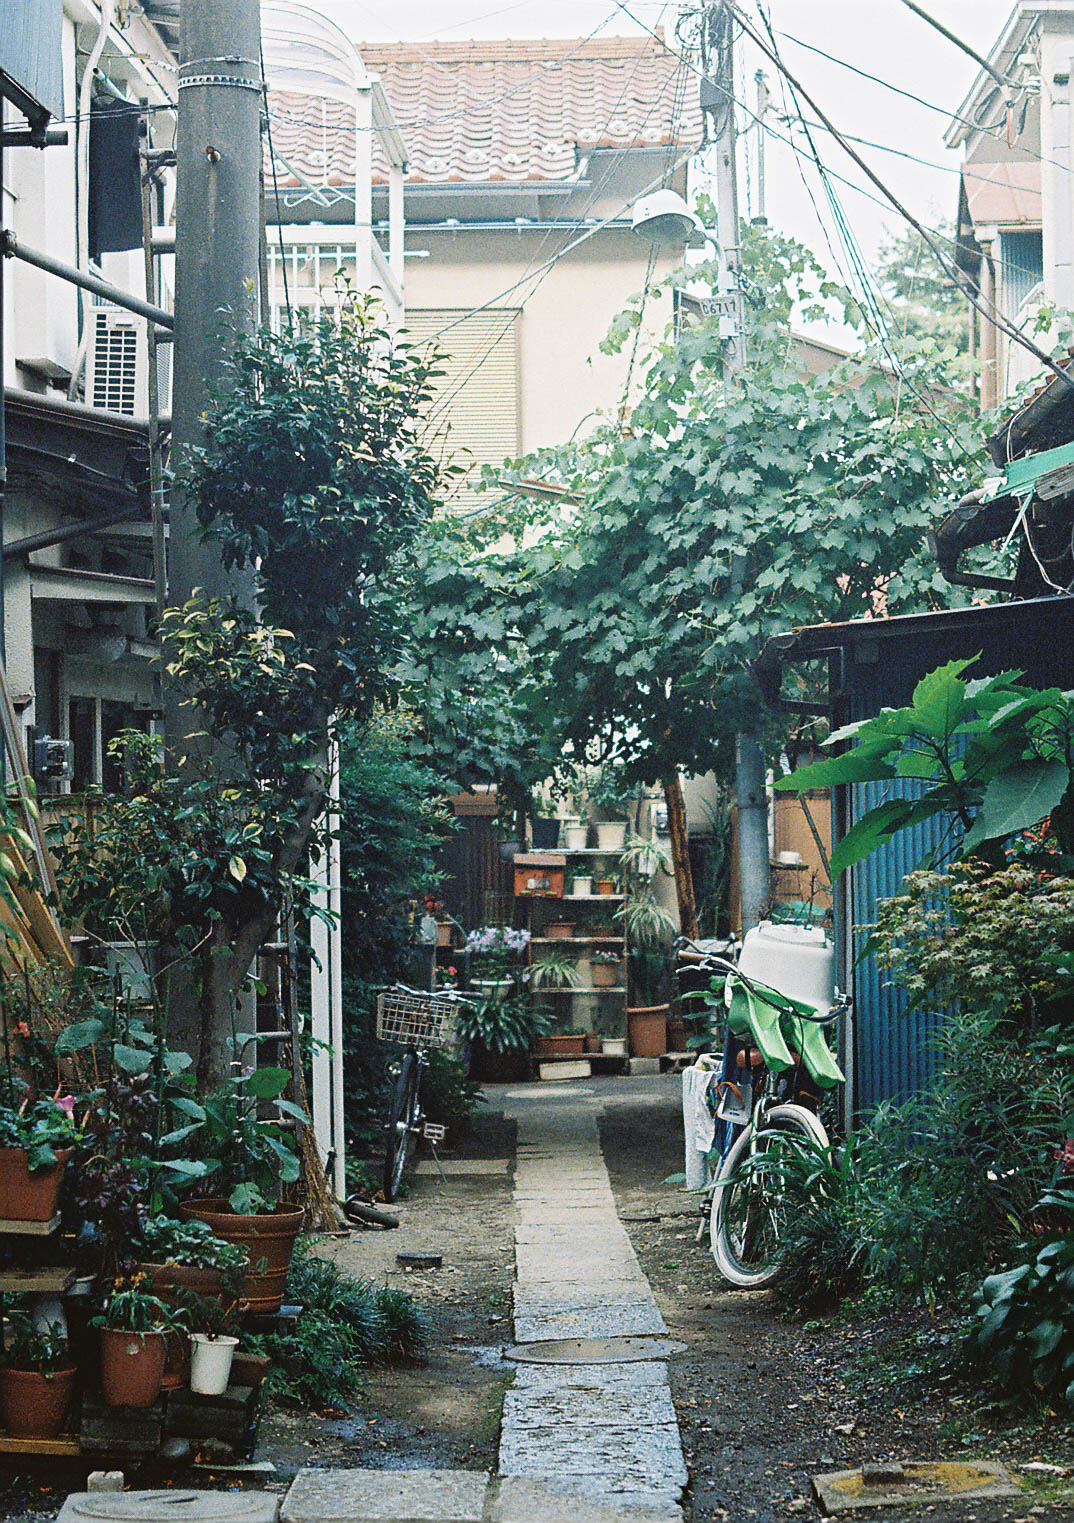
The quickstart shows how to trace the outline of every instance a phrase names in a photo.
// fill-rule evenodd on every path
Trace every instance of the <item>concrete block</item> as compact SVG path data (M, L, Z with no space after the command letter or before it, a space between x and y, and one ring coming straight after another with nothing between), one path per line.
M368 1469L322 1470L303 1469L292 1484L281 1508L281 1523L481 1523L489 1477L487 1472L436 1470L389 1471Z
M659 1057L650 1058L646 1057L631 1057L626 1065L629 1076L646 1075L658 1075L661 1071L661 1061Z
M184 1523L276 1523L279 1499L271 1493L254 1491L228 1492L173 1489L169 1490L110 1493L90 1492L75 1493L68 1496L57 1518L57 1523L174 1523L181 1518Z
M811 1482L823 1510L831 1517L860 1511L928 1505L952 1501L969 1502L1004 1499L1019 1496L1019 1489L1003 1465L990 1462L941 1461L864 1466L860 1469L816 1475ZM875 1478L873 1485L867 1477Z
M124 1471L119 1470L91 1471L87 1478L87 1491L95 1493L115 1493L124 1491L125 1481Z
M592 1074L591 1063L586 1059L543 1062L538 1064L539 1080L548 1081L591 1078Z

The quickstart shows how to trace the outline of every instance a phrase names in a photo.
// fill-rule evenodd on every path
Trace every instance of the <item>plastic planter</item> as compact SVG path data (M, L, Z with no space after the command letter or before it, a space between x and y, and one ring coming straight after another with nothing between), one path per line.
M190 1390L196 1394L211 1396L221 1396L227 1389L235 1350L239 1341L237 1337L224 1335L214 1337L206 1333L192 1333L191 1338L191 1363Z

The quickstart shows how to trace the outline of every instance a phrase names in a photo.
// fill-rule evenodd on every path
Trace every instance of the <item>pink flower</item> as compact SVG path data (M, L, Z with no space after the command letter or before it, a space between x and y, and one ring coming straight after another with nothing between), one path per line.
M58 1108L62 1110L71 1120L73 1116L75 1105L75 1098L72 1094L60 1097L57 1097L55 1102Z

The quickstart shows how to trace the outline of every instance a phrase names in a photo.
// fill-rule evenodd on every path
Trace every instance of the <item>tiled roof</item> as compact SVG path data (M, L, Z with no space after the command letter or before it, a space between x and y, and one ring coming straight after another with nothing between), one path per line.
M572 179L588 150L698 146L702 137L696 79L655 37L613 37L584 40L503 40L357 45L368 71L379 75L408 150L410 183L554 182ZM272 91L270 97L274 148L302 176L317 185L344 185L354 180L354 115L341 103ZM387 165L374 142L374 176L384 180ZM284 172L281 184L296 182Z

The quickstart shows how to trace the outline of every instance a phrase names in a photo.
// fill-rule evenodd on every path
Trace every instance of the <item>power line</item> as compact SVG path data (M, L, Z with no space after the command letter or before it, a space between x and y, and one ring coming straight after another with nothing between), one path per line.
M939 261L944 272L957 288L963 291L974 306L998 328L1032 354L1048 369L1074 392L1074 378L1065 371L1042 349L1030 340L1008 321L992 302L992 313L987 312L982 298L961 277L946 251L941 248L928 230L876 174L851 144L847 141L793 74L736 9L736 18L743 30L784 75L789 83L830 131L846 152L892 206L925 240Z
M915 0L902 0L905 6L975 62L1004 90L1009 89L1009 81L997 72L989 61L930 14Z

